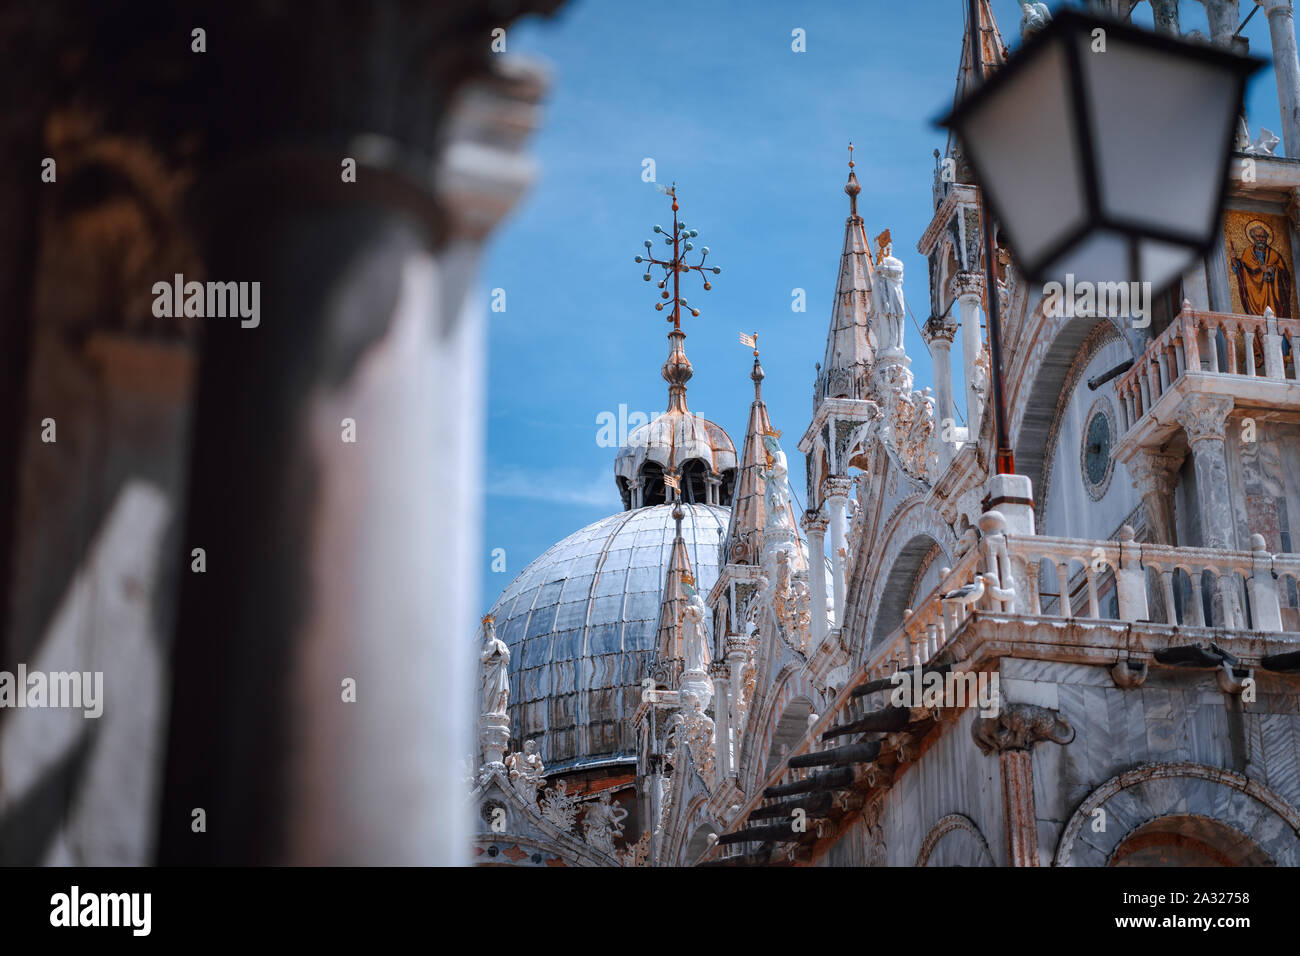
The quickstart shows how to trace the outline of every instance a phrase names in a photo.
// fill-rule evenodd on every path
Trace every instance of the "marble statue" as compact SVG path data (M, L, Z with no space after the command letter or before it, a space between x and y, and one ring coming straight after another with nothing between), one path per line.
M684 609L682 628L683 651L686 672L707 673L712 657L705 622L707 610L700 595L696 593L691 595Z
M790 491L788 479L788 461L775 436L766 434L763 439L767 457L767 467L764 477L764 503L767 523L781 522L782 517L786 516L790 505Z
M1020 24L1020 32L1023 40L1027 40L1034 34L1045 28L1051 19L1050 11L1046 4L1039 2L1022 2L1020 5L1022 9L1022 16Z
M881 244L879 258L876 267L876 280L872 287L872 317L875 328L875 336L882 352L887 353L904 351L904 321L906 309L903 291L903 263L892 255L892 242L887 241Z
M509 696L508 667L510 659L510 652L506 644L497 638L493 621L489 617L485 622L485 637L481 652L481 714L506 716Z
M526 802L532 802L536 800L538 789L545 781L543 761L537 751L537 745L534 739L525 740L524 751L510 754L505 761L509 778Z

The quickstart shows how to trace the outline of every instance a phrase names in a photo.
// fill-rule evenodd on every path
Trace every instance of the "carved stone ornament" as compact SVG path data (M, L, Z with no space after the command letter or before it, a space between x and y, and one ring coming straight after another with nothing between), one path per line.
M1018 750L1029 750L1038 742L1048 740L1063 745L1071 744L1075 735L1074 729L1054 710L1033 704L1004 702L998 716L976 718L972 725L972 737L983 754L992 755Z
M703 713L700 700L696 694L683 690L682 697L683 701L682 720L678 730L679 738L689 749L696 768L707 785L713 782L715 768L715 752L714 748L715 730L713 720Z
M1224 440L1225 436L1224 430L1226 421L1233 408L1232 397L1204 394L1194 394L1183 400L1175 411L1175 417L1186 433L1189 441L1193 443L1207 439Z
M561 779L555 783L544 792L540 807L541 816L549 822L566 833L573 833L578 811L578 802L575 796L567 793L567 783Z
M612 803L610 791L606 790L600 793L597 800L587 804L583 822L583 830L586 841L592 848L610 855L615 856L614 840L622 835L624 827L623 821L628 815L628 811L621 807Z

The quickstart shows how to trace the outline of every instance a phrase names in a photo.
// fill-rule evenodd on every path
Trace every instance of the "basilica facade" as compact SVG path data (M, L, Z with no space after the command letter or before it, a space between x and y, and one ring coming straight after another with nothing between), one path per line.
M1070 304L1027 282L1001 246L987 287L980 192L955 138L937 155L929 226L913 241L929 265L929 318L922 324L934 382L917 383L903 341L903 268L884 223L868 224L857 210L862 187L850 162L844 237L827 337L808 423L772 423L763 399L761 351L754 347L752 408L739 453L725 430L688 409L685 333L669 333L667 412L631 433L612 465L625 510L574 533L528 566L493 604L476 637L482 671L477 747L470 769L477 864L529 866L977 865L1289 865L1300 863L1300 560L1300 387L1294 353L1300 339L1295 277L1300 208L1300 75L1291 2L1266 0L1287 159L1272 154L1279 137L1243 123L1235 144L1221 243L1142 314ZM996 474L984 312L997 295L1004 326L1003 365L1016 474ZM980 57L963 48L957 94L1008 57L988 3L980 3ZM1207 0L1212 45L1238 45L1236 1ZM785 447L805 454L804 508L795 510ZM1152 0L1158 29L1180 33L1178 0ZM1046 8L1024 3L1023 34L1042 27ZM1112 0L1097 5L1123 17L1135 3Z

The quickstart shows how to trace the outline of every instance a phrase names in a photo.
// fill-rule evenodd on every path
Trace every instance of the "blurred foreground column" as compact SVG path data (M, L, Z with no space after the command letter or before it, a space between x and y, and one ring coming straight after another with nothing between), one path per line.
M529 163L517 152L531 128L542 84L536 69L503 66L461 89L455 105L428 119L443 132L428 164L391 127L375 134L358 125L336 155L281 146L231 160L195 193L209 281L260 282L260 319L255 327L237 319L207 320L195 410L191 486L183 550L203 548L206 570L185 577L175 643L172 712L159 840L160 863L437 865L467 863L469 828L461 761L472 755L473 665L481 478L483 307L467 299L483 239L513 205L529 180ZM487 28L437 42L488 46ZM440 111L450 87L415 97ZM393 56L438 55L409 40ZM437 71L469 68L448 48ZM346 156L358 162L355 183L339 175ZM410 5L383 4L390 15Z

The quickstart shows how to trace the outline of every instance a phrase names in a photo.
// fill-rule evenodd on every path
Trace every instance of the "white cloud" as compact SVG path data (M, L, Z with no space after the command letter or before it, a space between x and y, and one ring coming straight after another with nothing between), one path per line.
M526 499L561 504L608 508L611 513L621 508L621 501L615 485L607 469L586 478L575 476L572 472L541 469L527 469L516 466L507 466L489 470L486 493L492 497Z

